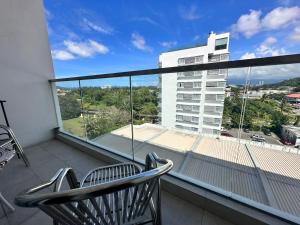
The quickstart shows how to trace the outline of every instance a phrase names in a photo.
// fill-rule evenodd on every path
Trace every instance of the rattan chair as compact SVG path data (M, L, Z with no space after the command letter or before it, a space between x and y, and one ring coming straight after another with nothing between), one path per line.
M29 161L24 152L22 147L18 141L14 133L11 128L2 124L0 124L0 148L2 148L2 150L0 153L0 169L4 167L8 161L12 159L15 154L17 154L18 158L22 158L27 168L30 164Z
M149 153L146 157L145 170L142 171L140 167L133 163L125 163L93 169L79 183L76 178L75 174L71 168L60 169L56 174L49 182L33 188L17 196L15 202L17 205L25 207L38 207L52 218L54 225L80 225L84 224L88 225L143 224L151 223L154 224L161 224L161 215L160 202L161 198L160 189L160 177L172 169L173 165L172 161L165 159L161 159L154 153ZM70 190L60 190L65 177L69 183ZM38 193L52 186L54 187L54 192L46 193Z

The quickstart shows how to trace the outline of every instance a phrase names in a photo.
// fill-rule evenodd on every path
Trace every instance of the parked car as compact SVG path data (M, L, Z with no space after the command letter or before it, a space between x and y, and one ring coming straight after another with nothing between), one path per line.
M251 140L254 141L261 142L265 142L265 138L259 135L255 134L251 136Z
M285 145L289 145L289 146L293 145L290 141L286 140L281 140L281 142Z
M221 132L221 136L233 137L234 136L227 132L222 131L224 132Z
M264 127L263 132L264 134L268 136L271 136L271 131L269 129L265 128Z
M227 129L222 126L221 128L221 132L227 132Z
M248 128L244 128L244 132L247 133L251 132L250 131Z

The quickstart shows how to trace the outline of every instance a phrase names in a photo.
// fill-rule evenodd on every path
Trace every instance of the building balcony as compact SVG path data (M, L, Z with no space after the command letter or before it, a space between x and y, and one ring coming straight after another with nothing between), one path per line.
M221 117L222 116L222 112L214 111L212 111L204 110L204 114L210 116L220 116Z
M222 74L218 74L220 75L207 75L207 77L206 78L210 80L222 80L226 79L226 75Z
M182 92L192 92L196 91L197 92L201 91L201 88L192 88L194 87L189 88L183 87L179 87L181 88L177 88L177 91Z
M206 91L211 92L219 92L224 93L225 89L225 87L206 87Z
M179 76L178 75L177 80L198 80L202 79L202 76Z
M178 102L193 103L200 103L200 98L199 100L191 99L178 99L177 97L176 101Z
M200 123L186 120L176 120L177 123L186 124L194 125L198 125Z
M193 114L199 114L199 111L187 110L178 110L177 108L176 112L180 113Z

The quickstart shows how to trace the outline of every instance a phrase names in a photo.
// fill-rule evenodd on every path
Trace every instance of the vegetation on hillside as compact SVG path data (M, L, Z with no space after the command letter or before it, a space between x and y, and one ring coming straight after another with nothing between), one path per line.
M130 110L131 107L130 102L130 92L129 88L109 88L103 89L96 87L84 87L81 89L82 97L82 101L78 89L68 89L64 96L59 96L60 107L62 112L62 120L68 120L79 117L81 113L81 100L83 105L82 116L83 118L81 127L85 126L88 138L92 139L98 136L119 128L130 123L131 119ZM156 122L158 113L157 104L157 96L158 90L154 87L141 87L137 88L133 88L132 96L133 102L133 118L134 124L141 124L145 122ZM79 129L72 129L69 125L66 130L78 136L79 134L75 133ZM68 122L67 125L68 125L72 122Z
M298 87L299 89L300 85L300 77L296 77L298 78L287 79L289 80L283 80L283 81L271 84L266 84L261 86L261 88L278 88L286 86L294 87Z
M296 119L289 104L287 102L284 94L271 94L269 95L263 95L263 97L259 99L247 99L246 103L245 114L243 122L243 128L247 128L255 131L260 130L263 128L267 128L279 134L281 125L290 124ZM242 89L238 88L233 89L234 96L225 98L222 125L227 128L238 128L239 126L242 107L242 99L239 93Z

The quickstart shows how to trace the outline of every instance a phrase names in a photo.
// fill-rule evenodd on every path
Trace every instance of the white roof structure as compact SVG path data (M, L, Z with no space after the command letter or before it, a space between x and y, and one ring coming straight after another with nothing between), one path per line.
M175 129L167 129L158 125L148 124L142 124L144 125L134 126L134 148L135 158L143 160L148 152L156 152L159 156L171 159L174 163L174 167L173 172L223 189L229 192L237 194L295 215L300 216L300 155L246 143L240 143L230 140L226 140L222 138L215 138ZM125 126L110 133L97 137L94 141L108 148L113 149L126 154L132 155L131 144L131 126Z

